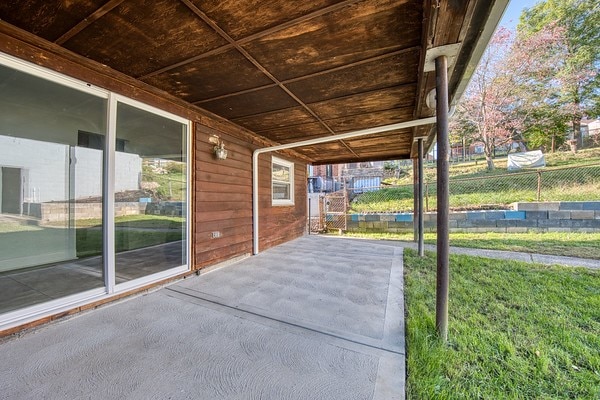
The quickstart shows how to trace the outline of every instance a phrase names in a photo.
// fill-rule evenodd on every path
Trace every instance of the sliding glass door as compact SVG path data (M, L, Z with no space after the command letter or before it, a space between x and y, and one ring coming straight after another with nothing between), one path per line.
M0 54L0 328L8 321L17 321L20 315L38 315L145 284L186 270L188 263L188 155L189 126L187 120L109 92Z

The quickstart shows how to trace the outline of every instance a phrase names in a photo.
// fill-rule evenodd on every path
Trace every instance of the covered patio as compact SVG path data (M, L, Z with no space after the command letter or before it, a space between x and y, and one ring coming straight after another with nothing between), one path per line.
M0 315L1 337L177 280L174 286L61 323L4 344L1 376L10 397L78 396L119 397L228 398L402 398L404 370L401 251L384 246L305 237L307 214L307 165L413 158L416 175L422 179L423 155L437 140L438 168L438 327L441 338L446 336L448 290L447 167L449 109L460 98L509 0L319 0L301 1L93 0L82 2L37 0L0 3L0 87L8 89L1 98L0 138L20 151L0 150L3 189L1 215L31 218L32 224L0 227L2 243L13 243L18 257L0 254L0 275L12 291ZM88 289L69 271L59 293L29 296L35 286L49 285L49 271L63 270L65 265L89 273L86 261L95 262L94 285ZM39 231L63 232L57 246L34 246ZM204 271L251 254L257 256L205 276ZM422 201L414 206L422 246ZM12 278L27 272L27 286ZM44 159L56 152L54 169ZM91 197L96 211L84 212Z
M170 285L155 291L44 327L23 337L5 340L0 346L3 361L0 366L3 397L14 399L48 398L133 399L155 398L186 399L404 399L405 362L402 248L345 239L307 236L265 251L258 255Z

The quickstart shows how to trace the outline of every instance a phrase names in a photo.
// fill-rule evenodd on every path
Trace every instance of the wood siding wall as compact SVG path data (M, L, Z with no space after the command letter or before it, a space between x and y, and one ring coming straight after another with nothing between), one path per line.
M192 159L190 164L193 169L192 184L192 256L193 268L198 269L242 255L252 253L252 151L256 148L275 144L215 115L184 102L168 94L88 59L79 56L61 47L0 21L0 52L25 60L181 116L193 122ZM295 207L271 207L271 186L270 153L260 158L260 245L262 250L295 238L304 234L306 222L306 163L299 154L292 151L285 151L277 156L295 162ZM213 144L208 143L208 137L213 134L220 136L229 152L226 160L217 160L213 154ZM219 232L221 237L212 239L211 232Z
M196 124L195 141L195 204L194 238L195 248L195 267L199 268L232 258L241 254L248 254L252 252L252 152L254 148L234 137L200 124ZM304 233L306 224L306 164L280 154L279 156L295 162L295 206L271 206L271 154L266 153L259 158L259 227L261 251L273 246L298 237ZM219 135L224 142L228 153L227 160L218 160L212 155L213 144L209 143L209 137L214 134ZM221 237L213 238L213 232L218 233Z

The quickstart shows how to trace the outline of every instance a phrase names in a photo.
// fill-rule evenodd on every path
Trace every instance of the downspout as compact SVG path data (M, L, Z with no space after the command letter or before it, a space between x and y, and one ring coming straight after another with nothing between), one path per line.
M253 221L253 255L259 254L259 224L258 189L258 162L260 154L276 151L330 142L340 140L376 134L396 130L409 128L417 126L433 124L436 122L436 117L429 117L405 122L360 130L340 134L332 136L323 137L286 144L271 146L254 150L252 160L253 182L253 199L252 203L253 207L252 213Z

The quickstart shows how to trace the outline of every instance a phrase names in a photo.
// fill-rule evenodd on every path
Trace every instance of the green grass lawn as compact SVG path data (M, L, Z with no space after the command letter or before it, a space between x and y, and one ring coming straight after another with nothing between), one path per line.
M477 208L482 205L495 205L501 209L505 208L513 202L538 200L538 174L534 171L523 173L497 169L491 173L482 175L477 173L477 179L473 179L459 180L464 177L454 176L449 183L450 195L449 201L451 209ZM561 169L544 169L541 174L540 201L596 201L600 199L600 165L581 165L576 169L565 170ZM411 184L398 187L391 187L360 194L354 198L350 204L350 212L358 213L365 212L398 212L412 210L414 205L413 196L413 186ZM436 210L437 192L435 184L427 184L425 191L425 210Z
M435 324L435 256L430 252L421 260L414 251L406 249L404 258L407 337L407 399L600 399L600 272L576 268L549 267L512 261L503 261L467 256L451 255L450 263L449 342L443 345L436 337Z
M505 208L513 202L526 201L538 201L538 175L536 171L506 171L506 157L496 160L496 170L487 171L485 162L469 162L451 165L449 170L450 182L450 209L469 209L478 208L484 205ZM600 148L580 150L575 156L569 152L563 152L545 155L547 168L541 169L540 201L591 201L600 200ZM350 213L402 212L413 209L413 178L411 169L402 178L387 182L398 186L360 194L354 198L350 205ZM436 167L427 167L424 171L426 209L433 212L436 208Z
M450 246L513 251L563 256L568 256L595 259L600 259L600 233L574 232L539 232L517 233L450 233ZM344 236L374 239L409 241L413 241L413 233L371 233L347 232ZM435 244L437 237L435 233L424 233L425 243Z
M131 215L115 217L115 226L118 228L126 228L124 227L146 229L152 228L171 229L178 229L185 223L185 219L182 217L167 216L144 214L137 215ZM102 222L100 219L80 219L75 222L76 228L84 228L97 227L101 226Z
M115 217L115 246L117 252L126 251L179 240L183 239L183 228L185 224L185 219L181 217L176 217L152 215L132 215ZM102 254L102 230L97 228L101 226L101 220L95 219L88 219L84 220L77 220L76 239L77 257L87 257Z
M449 170L450 178L459 178L488 177L506 174L507 157L502 157L494 160L496 168L494 171L487 171L485 160L471 161L451 164ZM572 154L570 151L566 152L546 153L545 156L547 167L566 167L600 163L600 148L587 149L579 150L576 154ZM436 181L436 169L435 164L426 164L424 174L425 181ZM408 184L412 185L413 181L412 173L412 169L408 169L402 178L394 180L394 184Z

